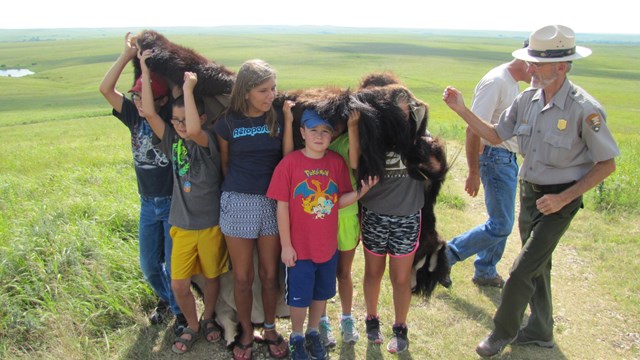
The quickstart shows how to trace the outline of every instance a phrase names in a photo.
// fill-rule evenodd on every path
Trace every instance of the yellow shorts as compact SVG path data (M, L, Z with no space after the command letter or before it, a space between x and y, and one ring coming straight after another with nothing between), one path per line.
M347 215L339 216L338 229L338 251L347 251L352 250L356 248L359 242L360 230L360 226L358 214L356 213Z
M225 242L219 226L216 226L200 230L188 230L172 226L170 232L173 241L173 245L171 259L171 279L176 280L187 279L194 275L202 273L205 278L214 278L228 271L229 257Z

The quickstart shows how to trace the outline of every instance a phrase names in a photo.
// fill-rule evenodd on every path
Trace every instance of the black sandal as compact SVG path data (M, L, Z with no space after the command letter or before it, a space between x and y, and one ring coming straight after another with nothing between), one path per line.
M247 344L243 344L239 341L237 341L234 345L233 349L232 350L232 355L234 360L251 360L253 355L253 341L252 341ZM244 352L248 349L252 349L251 350L248 357L242 356L237 356L235 352L234 353L235 348L238 348Z
M200 327L203 334L206 340L211 343L216 343L222 339L222 330L213 317L212 318L205 320L204 319L200 320ZM209 339L209 335L214 333L218 333L218 337L212 340Z
M193 345L200 337L200 333L193 330L191 328L185 327L180 335L175 337L172 349L172 351L177 354L181 355L191 350ZM183 351L176 347L177 342L185 345L185 350ZM185 334L191 335L191 339L186 339L181 336Z
M264 332L269 331L276 331L274 327L273 329L265 329L261 338L261 342L267 345L267 347L270 357L277 359L283 359L289 355L289 346L286 346L283 351L280 346L286 342L280 333L275 340L268 339L264 336ZM275 346L282 351L279 355L272 350L271 346Z

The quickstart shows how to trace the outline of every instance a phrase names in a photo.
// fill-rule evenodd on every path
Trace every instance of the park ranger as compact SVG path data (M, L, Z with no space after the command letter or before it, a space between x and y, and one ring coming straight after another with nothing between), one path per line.
M520 189L520 203L519 226L522 248L512 267L502 293L502 300L494 316L494 330L476 348L477 354L487 357L500 353L507 344L534 345L550 348L554 346L552 304L550 279L552 253L577 212L582 206L582 194L599 184L615 170L615 158L620 152L606 123L606 114L600 104L584 90L568 80L567 73L572 69L572 61L591 55L591 49L575 45L575 35L572 29L561 25L550 25L536 30L530 35L528 47L514 51L512 56L527 62L527 70L532 76L531 87L520 94L509 108L502 113L499 124L492 126L482 121L465 106L461 93L453 87L446 87L443 96L445 103L469 124L477 134L495 145L515 136L518 142L518 151L525 157L519 173ZM520 329L526 307L530 304L531 314L526 325Z

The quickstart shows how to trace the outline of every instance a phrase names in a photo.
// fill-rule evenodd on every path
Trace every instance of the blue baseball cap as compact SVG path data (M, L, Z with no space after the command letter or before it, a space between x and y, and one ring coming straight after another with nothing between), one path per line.
M305 109L302 115L301 121L301 125L309 129L315 128L316 127L322 125L328 126L330 129L334 130L334 127L326 120L321 117L316 111L309 109Z

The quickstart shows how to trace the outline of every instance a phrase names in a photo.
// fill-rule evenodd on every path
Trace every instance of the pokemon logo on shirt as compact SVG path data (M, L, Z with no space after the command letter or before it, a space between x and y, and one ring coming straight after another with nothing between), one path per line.
M293 197L296 198L300 195L302 198L302 205L305 212L309 214L315 215L314 219L324 219L326 215L330 215L332 210L338 201L338 186L333 180L329 180L329 183L325 186L319 179L306 179L295 186Z

